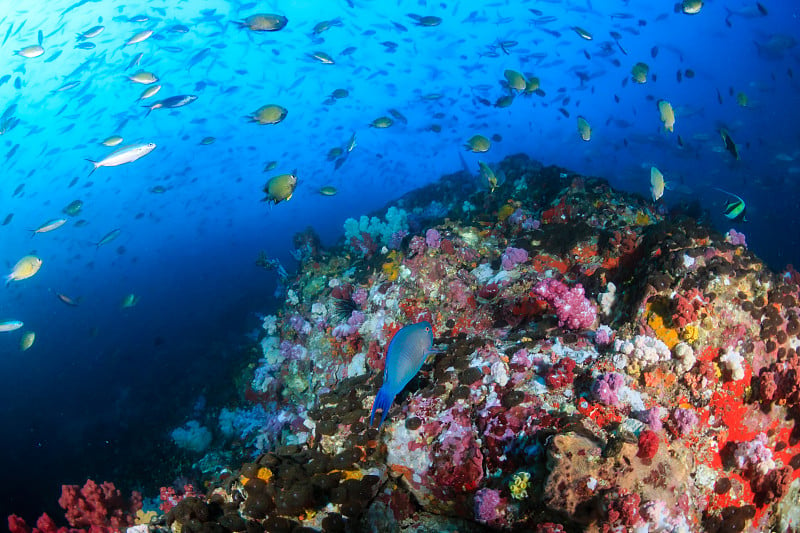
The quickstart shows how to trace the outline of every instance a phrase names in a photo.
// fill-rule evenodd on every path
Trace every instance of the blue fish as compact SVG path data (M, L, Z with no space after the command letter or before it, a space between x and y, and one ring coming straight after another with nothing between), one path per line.
M384 377L384 382L375 399L370 417L370 426L372 426L376 410L381 409L382 414L378 428L380 427L386 418L395 397L419 371L427 356L437 351L432 349L433 339L432 325L428 322L424 321L418 323L405 326L396 333L389 344L386 354Z

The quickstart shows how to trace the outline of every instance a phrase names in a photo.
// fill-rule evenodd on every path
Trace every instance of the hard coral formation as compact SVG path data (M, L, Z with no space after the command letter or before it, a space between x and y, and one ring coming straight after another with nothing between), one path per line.
M266 320L240 405L220 413L221 443L240 448L240 468L231 460L206 475L207 494L163 492L166 513L156 520L176 531L361 531L365 530L700 531L784 530L796 524L790 499L796 497L800 463L800 329L797 273L772 274L732 233L726 238L677 210L666 219L647 199L615 192L603 181L513 155L493 168L507 178L492 193L476 188L462 172L407 195L394 207L347 223L341 245L328 251L311 242L296 275L287 279L285 307ZM386 346L400 327L423 320L432 324L435 351L395 399L383 427L369 427L370 406L383 383ZM20 518L11 517L12 532L28 531ZM110 528L112 513L94 521ZM597 327L598 300L604 325ZM213 448L198 465L215 457Z

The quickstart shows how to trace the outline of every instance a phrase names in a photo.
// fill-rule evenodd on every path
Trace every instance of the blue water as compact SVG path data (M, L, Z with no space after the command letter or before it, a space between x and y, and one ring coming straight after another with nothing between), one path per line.
M24 320L24 329L0 334L0 422L3 440L0 516L15 511L31 518L42 508L60 517L56 504L62 482L147 477L169 484L176 473L163 466L175 451L167 435L190 416L200 394L218 407L235 394L233 379L246 357L247 333L259 324L256 314L276 310L276 275L254 264L261 250L294 271L292 236L311 225L329 246L341 237L343 220L374 210L408 191L466 166L477 176L478 160L491 163L517 152L588 175L605 176L615 187L649 196L650 166L658 166L668 182L664 207L695 202L721 232L733 227L746 234L749 246L776 270L800 261L797 204L800 171L798 11L794 2L709 1L697 15L674 13L668 2L383 2L366 0L271 2L93 2L0 0L0 80L0 107L11 125L0 137L0 219L14 215L0 230L0 260L5 273L28 252L44 260L38 275L1 289L0 320ZM158 148L134 163L93 170L87 159L100 160L114 149L98 144L111 134L124 137L123 145L154 142ZM486 106L509 92L500 83L507 68L540 78L542 93L516 97L509 108ZM273 207L261 201L268 178L296 170L300 182L291 200ZM285 14L289 24L278 32L252 32L233 23L258 12ZM713 188L727 189L746 200L749 223L731 223L721 214L729 197ZM286 107L287 118L277 125L258 125L245 118L266 103ZM126 79L140 69L156 74L163 89L152 99L136 102L145 87ZM183 108L146 110L142 104L181 94L197 95L197 100ZM485 155L465 152L461 145L475 134L501 137ZM675 133L664 132L656 104L660 98L670 101L676 113ZM105 26L92 49L75 48L75 35L99 24ZM357 145L337 171L328 150L344 146L355 132ZM385 130L367 126L392 108L408 119ZM69 219L63 227L31 238L30 230L60 216ZM631 67L641 60L651 69L645 85L631 82ZM44 55L26 59L13 52L36 43L41 31ZM739 148L738 162L725 150L718 130L725 127ZM438 27L418 26L408 13L442 17ZM592 125L591 141L581 141L577 129L578 114ZM36 332L35 346L23 353L17 346L24 331ZM85 205L76 217L63 216L61 209L77 198ZM149 40L122 47L135 33L152 28ZM337 19L342 22L313 37L316 23ZM113 243L94 245L116 227L122 231ZM336 61L325 65L308 56L320 50ZM135 307L119 308L128 293L140 298ZM350 94L330 104L329 95L341 87ZM58 301L58 292L79 301L77 308ZM336 186L336 196L319 195L322 186ZM591 42L577 35L575 25L593 34ZM140 52L140 66L125 69ZM190 70L186 64L207 48ZM73 80L77 87L53 92ZM262 171L274 159L275 171Z

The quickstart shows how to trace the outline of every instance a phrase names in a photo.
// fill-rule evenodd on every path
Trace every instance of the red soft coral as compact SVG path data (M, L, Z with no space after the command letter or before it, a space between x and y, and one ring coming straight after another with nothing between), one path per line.
M568 357L564 357L548 369L545 376L546 384L552 389L559 389L569 385L574 381L574 370L576 366L575 361Z
M125 499L112 483L106 482L100 485L89 479L82 489L77 485L62 485L62 494L57 503L66 511L65 515L70 525L79 528L99 528L104 531L119 530L134 525L134 516L137 511L142 508L142 499L140 494L134 490L130 499Z
M658 436L654 431L648 430L644 430L639 434L637 457L648 460L653 458L657 452L659 447L659 440Z
M698 311L708 302L703 297L702 293L697 289L693 288L684 295L677 294L673 297L672 302L673 313L671 318L674 326L682 328L698 319Z

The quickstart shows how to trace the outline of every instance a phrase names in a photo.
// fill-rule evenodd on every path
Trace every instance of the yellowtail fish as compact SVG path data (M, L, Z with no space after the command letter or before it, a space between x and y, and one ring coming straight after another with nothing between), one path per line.
M0 332L9 332L14 331L21 328L25 324L21 321L15 320L9 320L0 322Z
M75 307L78 306L78 301L64 294L60 293L56 293L56 296L60 301L69 306Z
M52 231L59 228L66 223L67 219L62 218L60 219L53 219L46 222L41 225L35 229L31 230L32 232L32 237L39 233L44 233Z
M81 41L99 36L105 29L105 27L101 25L97 25L82 33L78 33L76 37L76 41Z
M113 135L108 137L100 143L103 145L110 147L116 146L122 143L123 142L123 138L121 136L117 135Z
M142 106L148 108L147 117L152 110L161 108L172 109L185 106L197 100L197 95L177 95L156 102L150 106Z
M126 46L142 42L146 40L153 35L153 30L145 30L137 33L130 38L125 44Z
M328 54L324 52L319 51L315 51L315 52L308 54L314 60L323 64L334 64L335 62L333 58Z
M159 78L152 73L144 71L136 72L133 76L129 76L128 79L133 82L146 85L156 83Z
M25 332L20 340L20 351L25 352L33 346L35 339L35 332Z
M121 229L117 228L117 229L112 230L105 235L96 243L96 247L107 244L116 239L121 233Z
M20 259L13 268L10 274L6 276L6 286L12 281L18 281L30 278L38 272L42 265L42 260L36 256L32 255L28 255Z
M80 200L74 200L63 209L62 212L70 216L76 216L81 210L84 203Z
M136 101L140 101L151 97L158 93L162 87L161 85L152 85L154 86L147 87L142 93Z
M40 45L33 45L31 46L25 47L19 50L15 51L15 54L29 59L38 57L44 54L45 52L44 48Z
M346 152L349 153L356 147L356 133L354 132L348 142L346 148Z
M578 27L579 26L574 26L572 29L582 38L586 40L593 40L593 38L592 34L582 28Z
M100 161L86 160L92 163L94 167L89 175L90 175L96 170L101 167L111 167L133 162L148 154L156 148L156 143L149 143L145 144L137 144L126 146L115 151Z

